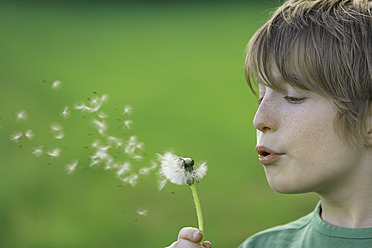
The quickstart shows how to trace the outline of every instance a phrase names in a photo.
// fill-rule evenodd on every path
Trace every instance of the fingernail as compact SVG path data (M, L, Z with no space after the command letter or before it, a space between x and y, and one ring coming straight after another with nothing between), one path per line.
M207 243L203 245L205 246L203 247L207 248L211 248L211 245L208 243Z
M196 239L200 232L201 231L195 231L193 234L193 238Z

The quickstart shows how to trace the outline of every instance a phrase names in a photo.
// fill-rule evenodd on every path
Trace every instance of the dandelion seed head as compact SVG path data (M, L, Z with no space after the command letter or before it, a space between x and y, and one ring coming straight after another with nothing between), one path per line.
M163 155L157 154L161 164L160 173L162 175L166 178L172 183L180 185L187 184L191 185L198 182L206 173L207 167L205 162L200 165L194 166L194 162L192 159L179 157L171 152L167 152Z
M60 88L62 84L62 82L58 80L57 80L53 82L51 88L55 90L61 89Z

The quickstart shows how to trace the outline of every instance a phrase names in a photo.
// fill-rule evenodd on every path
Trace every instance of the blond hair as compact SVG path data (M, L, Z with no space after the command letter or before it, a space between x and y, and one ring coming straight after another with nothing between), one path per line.
M272 17L262 28L257 31L248 44L246 60L246 78L253 92L255 92L253 85L259 83L280 90L279 82L274 81L273 70L277 70L283 80L292 86L315 92L329 99L335 106L338 112L335 124L336 129L346 140L350 145L366 144L365 137L367 132L366 121L369 102L372 98L372 17L371 12L372 2L367 0L289 0L276 10Z

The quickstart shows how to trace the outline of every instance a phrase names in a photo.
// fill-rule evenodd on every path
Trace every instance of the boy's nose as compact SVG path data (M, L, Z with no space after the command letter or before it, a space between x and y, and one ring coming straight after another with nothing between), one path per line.
M277 128L277 121L275 117L276 116L275 109L272 102L264 99L257 110L254 118L253 123L256 129L262 132L272 132L276 130Z

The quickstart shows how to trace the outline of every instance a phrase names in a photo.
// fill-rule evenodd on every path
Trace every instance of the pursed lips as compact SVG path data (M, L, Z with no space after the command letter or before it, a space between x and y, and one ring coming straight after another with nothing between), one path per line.
M263 146L256 146L256 150L259 155L259 159L260 163L264 165L268 165L272 164L280 158L285 153L280 153L270 149L270 148Z

